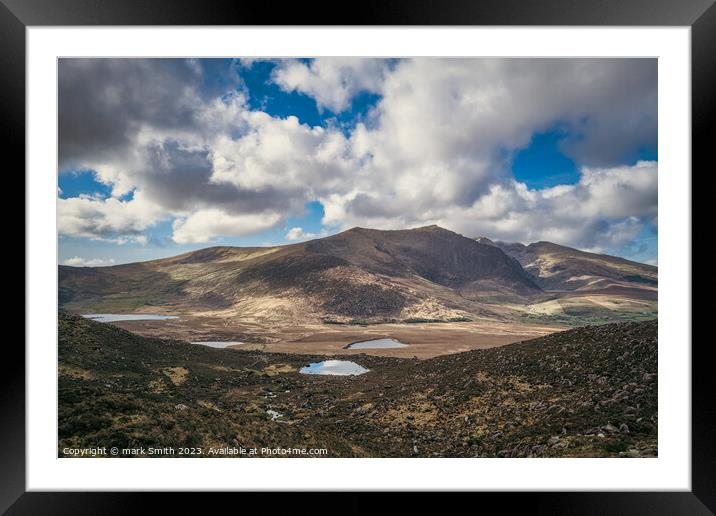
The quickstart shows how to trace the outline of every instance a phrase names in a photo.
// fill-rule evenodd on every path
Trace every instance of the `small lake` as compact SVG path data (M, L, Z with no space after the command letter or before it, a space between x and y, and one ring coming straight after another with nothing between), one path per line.
M396 348L407 347L408 345L392 338L382 338L356 342L350 344L345 347L345 349L379 349Z
M283 414L271 409L270 409L266 411L269 416L270 414L272 421L275 421L283 417Z
M82 316L86 318L101 322L129 321L136 320L158 320L177 319L177 316L173 316L149 314L109 314L105 313L103 314L83 314Z
M326 375L360 375L368 372L369 371L353 361L337 360L327 360L322 362L312 363L305 367L301 368L299 372L303 374Z
M215 348L226 348L227 346L244 344L243 342L235 341L203 341L201 342L192 342L192 344L201 345L207 346Z

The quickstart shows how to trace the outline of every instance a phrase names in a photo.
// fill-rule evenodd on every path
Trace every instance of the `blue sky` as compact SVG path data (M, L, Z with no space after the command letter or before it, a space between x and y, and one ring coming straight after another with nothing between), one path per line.
M593 95L583 91L583 78L576 76L574 92L569 85L569 72L583 73L583 63L577 63L565 73L562 97L575 104L565 110L544 85L544 113L499 114L519 101L521 82L511 86L512 63L497 66L467 63L465 68L476 67L475 77L487 70L496 74L495 82L476 79L453 62L411 63L395 60L336 63L306 59L285 61L216 59L187 62L104 63L88 66L65 59L60 78L59 254L61 263L106 265L153 259L213 245L258 246L286 244L330 234L355 225L391 228L420 226L432 221L466 235L513 241L559 240L563 244L657 263L655 178L657 161L655 108L644 100L657 87L646 64L637 78L627 76L637 67L600 62ZM604 80L644 84L645 91L631 97L603 98ZM520 74L533 80L535 97L546 77L540 65L519 62ZM495 84L506 84L505 94L475 105L471 98L489 98ZM87 113L77 113L81 95L95 100ZM127 71L134 67L133 84L120 84ZM561 193L568 202L552 201L563 186L575 193ZM110 94L124 98L121 110L108 100ZM564 210L567 203L575 202L574 222ZM136 95L131 89L136 84L149 95ZM120 85L106 81L115 72ZM604 209L581 209L604 202ZM624 205L615 210L609 198ZM226 218L214 224L211 214ZM435 184L422 180L433 173Z

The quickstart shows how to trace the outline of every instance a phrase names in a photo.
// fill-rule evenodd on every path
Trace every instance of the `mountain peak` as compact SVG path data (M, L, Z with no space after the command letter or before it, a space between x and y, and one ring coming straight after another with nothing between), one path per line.
M496 246L495 242L488 238L483 236L479 236L475 238L475 241L481 244Z
M431 225L423 226L409 229L409 231L432 232L439 232L450 233L457 234L450 230L435 224Z
M356 226L344 231L344 233L357 233L361 232L382 233L388 233L392 231L403 232L437 232L454 233L454 232L435 224L423 226L406 229L399 229L395 230L385 229L375 229Z

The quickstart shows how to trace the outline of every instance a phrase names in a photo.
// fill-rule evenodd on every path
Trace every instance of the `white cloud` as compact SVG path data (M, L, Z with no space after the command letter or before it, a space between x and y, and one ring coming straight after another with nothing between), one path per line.
M274 118L262 112L252 112L245 115L249 130L241 137L232 139L225 135L220 136L213 142L211 158L213 169L210 180L214 183L228 183L238 188L252 191L272 189L287 192L298 192L305 201L310 200L311 191L335 189L353 171L357 169L358 163L350 154L349 143L341 133L335 130L301 125L296 117L290 116L285 119Z
M301 227L293 227L286 233L285 238L286 240L290 240L291 241L296 240L302 237L304 233Z
M145 197L140 191L136 191L132 199L124 201L112 197L105 199L88 196L63 199L58 199L58 228L60 233L68 236L107 240L111 240L121 243L132 241L142 243L146 242L146 237L143 233L145 229L156 222L163 215L163 211Z
M281 60L273 73L273 81L286 91L299 91L314 97L320 109L327 108L335 113L339 113L351 107L351 101L353 97L362 92L378 92L382 86L383 78L388 68L386 59L377 59L344 57L338 58L316 58L308 63L292 60Z
M223 236L242 236L257 233L274 227L281 219L280 215L276 213L269 213L238 215L229 215L220 210L212 209L207 209L192 213L189 217L175 220L173 224L173 239L177 244L196 243L205 243L216 237Z
M543 240L599 251L625 243L634 238L648 222L652 222L657 212L658 165L655 161L643 161L631 166L596 169L583 168L580 181L573 185L564 185L538 190L530 190L523 184L514 181L494 186L469 208L448 207L441 215L439 222L469 236L487 235L491 238L507 241L518 241L526 243Z
M414 218L434 218L433 211L449 204L466 207L509 176L509 153L528 145L534 132L545 130L557 122L579 125L584 117L591 115L602 122L599 126L610 127L614 123L609 98L603 91L612 93L629 70L622 61L581 60L483 59L472 60L452 59L437 60L417 59L401 61L386 78L381 91L383 98L376 109L376 125L369 129L360 124L350 138L355 157L364 162L364 174L357 176L354 184L358 192L354 204L345 208L357 217L370 215L392 217L399 214ZM643 105L643 91L622 93L638 106ZM616 147L624 142L613 142Z
M293 227L288 230L284 238L289 241L302 241L316 238L317 237L322 236L322 234L309 232L305 232L301 227Z
M74 256L63 261L64 265L80 267L92 267L113 265L116 261L112 258L107 259L95 258L91 259L83 258L78 256Z

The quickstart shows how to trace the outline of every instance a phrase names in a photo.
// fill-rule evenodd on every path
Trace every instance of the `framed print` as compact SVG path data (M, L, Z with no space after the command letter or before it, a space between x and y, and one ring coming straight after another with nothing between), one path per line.
M542 2L538 13L532 4L448 2L445 6L369 5L351 20L313 19L308 12L266 12L264 7L155 2L139 4L3 2L3 109L9 153L15 153L26 178L26 346L10 363L25 363L4 378L4 507L9 514L97 512L99 506L140 507L143 498L129 493L85 494L81 491L474 491L518 491L537 512L710 513L715 510L712 383L704 348L692 342L692 169L705 161L708 125L713 114L715 8L708 1L685 3Z

